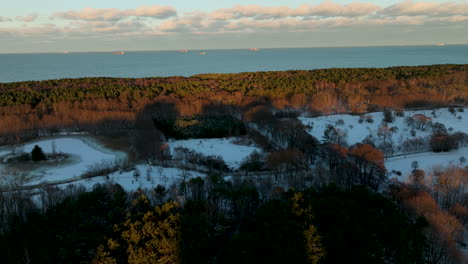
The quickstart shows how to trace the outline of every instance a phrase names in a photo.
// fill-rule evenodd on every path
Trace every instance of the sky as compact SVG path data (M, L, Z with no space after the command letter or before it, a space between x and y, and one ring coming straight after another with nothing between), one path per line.
M82 0L78 1L66 0L0 0L0 53L49 52L66 52L153 50L266 48L408 45L459 44L468 44L468 0L446 1L403 0L355 1L340 0L312 1L290 0L262 0L258 1L244 0L171 0Z

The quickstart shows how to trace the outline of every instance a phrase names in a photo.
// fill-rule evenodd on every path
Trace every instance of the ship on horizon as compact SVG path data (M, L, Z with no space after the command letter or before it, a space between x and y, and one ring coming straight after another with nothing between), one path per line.
M124 51L120 51L122 52L114 52L111 54L118 55L124 55L125 54Z
M249 48L250 51L258 51L261 49L257 48Z
M182 50L177 51L180 53L186 53L189 51L186 49Z

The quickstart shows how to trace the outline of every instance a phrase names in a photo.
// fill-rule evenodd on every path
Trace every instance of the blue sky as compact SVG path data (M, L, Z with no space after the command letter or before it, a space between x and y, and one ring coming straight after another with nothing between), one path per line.
M329 1L271 0L252 1L248 0L235 1L229 0L170 1L144 0L82 0L78 1L62 0L20 0L10 1L0 0L0 53L37 52L134 50L209 49L261 47L262 48L283 47L413 45L427 45L439 43L452 44L468 44L468 1L414 1L405 0L357 1L337 0Z

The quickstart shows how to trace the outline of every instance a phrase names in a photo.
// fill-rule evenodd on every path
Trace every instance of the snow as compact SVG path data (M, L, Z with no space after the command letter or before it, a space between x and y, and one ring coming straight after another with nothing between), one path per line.
M133 170L114 172L107 176L102 176L83 180L79 177L92 166L105 162L110 162L127 159L126 153L115 151L104 147L92 138L77 135L75 136L62 136L37 140L29 142L22 147L22 151L29 152L38 144L46 153L52 153L52 146L56 145L56 152L62 152L69 155L70 159L60 165L46 164L30 172L36 179L28 184L51 183L55 182L63 187L73 184L81 184L90 189L96 183L114 182L120 184L127 190L135 190L139 188L153 188L159 184L167 187L180 180L183 175L187 179L205 175L195 171L188 171L177 168L165 168L156 166L138 165ZM365 116L372 116L374 123L369 123L365 121L359 123L360 116L345 114L322 116L313 118L303 117L298 118L305 124L311 127L307 131L320 140L328 124L335 126L347 134L346 142L350 145L361 142L370 135L377 139L377 132L383 119L383 112L369 113ZM254 151L262 152L258 147L238 144L240 138L218 138L214 139L200 139L174 140L167 142L172 155L177 147L185 148L208 156L220 156L231 169L238 169L242 161ZM411 165L413 161L418 161L419 168L428 171L435 166L460 165L460 157L468 158L468 147L463 147L456 151L445 153L438 153L426 152L409 155L400 155L387 158L385 164L391 178L395 177L401 181L405 181L413 169ZM468 108L463 112L450 113L447 108L432 110L405 111L405 117L399 117L394 115L395 121L387 125L391 127L397 127L396 131L390 136L393 144L398 145L405 140L414 137L410 134L411 129L405 121L406 117L421 114L431 117L433 123L438 122L444 124L451 133L458 131L468 133ZM432 132L430 128L424 131L416 129L417 137L428 137ZM0 150L0 159L4 159L10 155L9 149L3 146ZM400 171L403 176L398 176L391 171ZM0 163L0 170L6 165ZM136 170L140 176L135 178Z
M179 182L185 177L187 181L191 178L200 177L204 177L204 174L194 171L186 171L176 168L167 168L158 166L138 165L134 167L136 168L129 171L120 171L112 173L107 176L102 176L85 179L58 185L58 187L65 188L72 185L76 186L81 185L90 191L95 184L103 184L109 182L119 184L127 191L134 191L138 189L151 189L159 185L165 186L166 188L170 187L173 183ZM139 176L135 177L135 172L138 172Z
M360 116L356 115L342 114L314 117L315 118L301 117L299 118L304 125L310 126L308 132L319 140L322 140L327 125L331 125L343 131L347 134L346 140L349 146L361 142L370 135L375 141L378 141L378 130L382 123L384 117L383 112L375 112L364 115L373 117L374 123L369 123L365 121L359 123ZM385 163L390 179L394 177L401 181L406 181L409 175L413 169L411 165L413 161L418 161L419 168L428 172L438 166L459 165L466 166L467 164L461 164L459 159L463 156L468 159L468 147L463 147L455 151L438 153L426 152L408 155L400 155L387 158ZM439 108L441 109L429 110L405 111L403 117L396 116L393 112L394 120L392 123L388 123L388 127L397 127L396 132L392 133L390 140L395 146L399 146L404 141L415 137L410 134L412 129L405 121L406 117L422 114L428 117L432 118L432 123L439 123L444 124L449 133L460 132L468 133L468 108L464 108L464 112L459 112L457 108L454 114L450 113L447 108ZM424 131L415 128L416 133L416 137L429 137L432 133L432 129L428 128ZM392 170L402 172L401 176L396 175ZM340 126L338 120L342 120L343 122Z
M312 127L307 131L319 140L322 140L327 125L331 125L343 131L347 134L347 144L351 145L362 142L366 137L371 136L377 138L378 130L381 125L383 118L383 112L372 112L364 116L372 116L374 123L369 123L364 120L362 123L359 123L360 115L341 114L321 116L312 118L306 117L298 117L303 124ZM404 117L400 117L393 115L395 119L392 123L388 123L388 127L398 127L397 131L391 135L391 140L394 144L398 145L407 139L415 138L410 134L411 128L406 123L405 118L418 114L422 114L431 118L433 123L437 122L443 124L448 129L450 133L458 131L468 133L468 108L465 108L463 113L456 111L454 115L448 111L448 107L434 110L435 116L432 114L433 110L404 111ZM416 137L425 137L431 135L431 129L427 129L423 131L415 129L416 133ZM340 125L337 124L338 120L343 120L344 124Z
M41 139L27 143L21 148L25 152L30 153L36 144L46 153L52 153L53 144L55 144L57 153L61 152L70 155L71 161L64 164L55 166L49 165L45 165L31 172L31 175L38 178L29 184L37 184L45 182L50 182L66 180L75 178L87 171L90 166L106 161L122 160L126 158L126 153L115 151L105 148L90 138L62 137L57 138L45 139ZM0 148L0 157L8 156L10 152L4 148ZM0 165L0 169L2 169L2 165Z
M423 170L427 173L433 169L441 166L445 167L451 165L464 166L468 165L466 162L461 165L460 157L464 157L468 159L468 147L464 147L457 150L449 152L443 152L439 153L429 152L421 153L410 155L404 155L396 157L390 158L385 162L385 165L390 174L389 173L390 178L394 177L403 182L407 181L408 177L411 173L413 169L411 166L413 161L417 161L419 167L417 168ZM398 176L394 173L392 173L392 170L396 171L400 171L403 175Z
M241 162L253 152L256 151L261 152L261 149L255 147L236 144L234 142L239 139L235 138L214 138L212 139L193 139L183 140L169 141L169 147L172 155L174 152L174 148L180 147L195 151L203 154L207 156L221 156L225 162L227 166L233 169L239 168Z

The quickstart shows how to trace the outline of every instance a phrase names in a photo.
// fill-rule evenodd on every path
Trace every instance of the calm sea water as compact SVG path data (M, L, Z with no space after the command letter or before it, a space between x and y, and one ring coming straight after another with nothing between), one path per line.
M44 54L0 54L0 82L8 82L32 80L105 76L110 77L141 77L164 76L189 76L201 73L231 73L257 71L267 71L301 69L307 70L320 68L345 67L384 67L404 65L408 66L417 65L442 64L461 64L468 63L468 45L447 45L445 46L372 47L322 48L270 49L262 49L258 51L242 50L207 50L205 55L196 54L203 51L190 51L186 53L180 53L176 51L165 51L127 52L123 55L115 55L110 52L90 53Z

